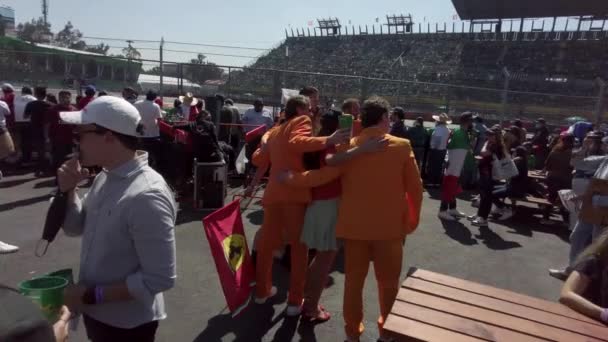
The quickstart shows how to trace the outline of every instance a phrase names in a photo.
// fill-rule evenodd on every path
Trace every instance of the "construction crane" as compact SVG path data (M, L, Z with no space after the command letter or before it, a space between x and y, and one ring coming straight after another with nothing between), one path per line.
M48 0L42 0L42 11L44 23L46 25L48 25Z

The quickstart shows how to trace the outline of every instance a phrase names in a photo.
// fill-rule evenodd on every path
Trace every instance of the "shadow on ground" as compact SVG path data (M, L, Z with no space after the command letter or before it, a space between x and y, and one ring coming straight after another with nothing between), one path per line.
M12 210L16 208L27 206L41 202L49 199L51 196L50 194L47 194L40 196L22 200L6 203L0 205L0 212L2 212Z
M0 189L3 188L10 188L12 187L21 185L37 179L36 177L32 177L30 178L20 179L8 181L0 182Z

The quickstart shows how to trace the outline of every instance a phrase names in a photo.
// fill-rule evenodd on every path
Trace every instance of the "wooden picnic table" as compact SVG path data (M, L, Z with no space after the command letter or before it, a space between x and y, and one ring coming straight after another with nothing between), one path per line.
M528 177L534 180L541 181L546 181L547 177L545 172L537 170L531 170L529 171L528 172Z
M608 341L608 328L602 323L582 315L559 303L547 301L473 282L420 269L411 268L399 291L391 312L383 327L394 336L397 341L512 341L516 342L539 341Z

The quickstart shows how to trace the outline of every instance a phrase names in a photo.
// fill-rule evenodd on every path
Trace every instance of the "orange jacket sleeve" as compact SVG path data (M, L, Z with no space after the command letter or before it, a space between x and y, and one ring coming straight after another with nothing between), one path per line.
M269 154L267 150L268 149L262 150L263 149L259 148L258 147L252 156L252 164L259 168L266 167L268 166L270 161Z
M301 187L310 188L320 186L330 182L334 180L340 176L342 172L342 169L338 167L323 167L322 169L316 170L307 171L302 173L293 173L291 177L286 181L286 184L296 187Z
M405 200L407 208L407 219L405 223L406 234L409 234L415 231L419 223L422 201L423 188L419 170L411 146L408 143L407 148L407 157L404 165L403 180L404 188L406 196Z
M292 119L290 132L289 139L289 147L295 152L301 153L318 151L323 149L326 147L327 137L312 137L312 120L307 116L302 116Z

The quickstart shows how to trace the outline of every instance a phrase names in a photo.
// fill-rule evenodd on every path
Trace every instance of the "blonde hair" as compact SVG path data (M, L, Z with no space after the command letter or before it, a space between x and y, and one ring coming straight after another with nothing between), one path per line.
M603 261L608 259L608 230L605 230L602 234L593 241L591 245L587 247L584 251L580 253L578 257L576 258L575 265L577 265L587 260L592 257L596 257Z

